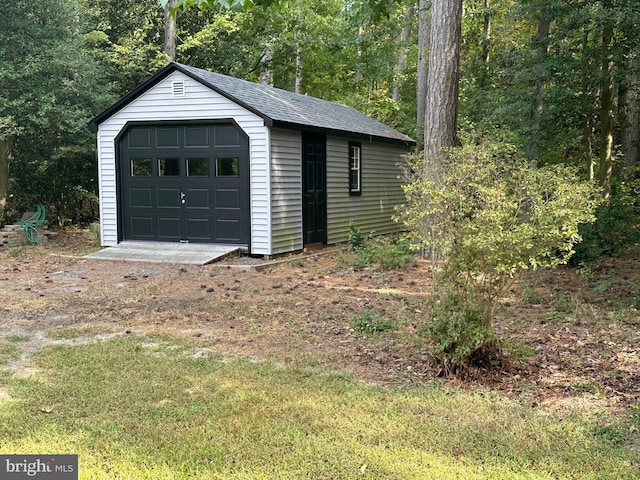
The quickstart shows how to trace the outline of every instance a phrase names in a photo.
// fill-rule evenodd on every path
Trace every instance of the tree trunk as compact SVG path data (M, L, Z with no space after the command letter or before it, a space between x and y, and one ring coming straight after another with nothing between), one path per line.
M601 139L600 162L598 178L605 200L609 198L611 191L613 136L613 116L612 112L613 104L613 78L612 74L613 64L612 60L613 22L611 18L605 17L602 33L602 75L601 100L601 110L600 114L601 124ZM611 2L607 1L602 3L605 9L611 8Z
M583 126L582 141L584 152L584 156L586 164L588 177L589 181L593 181L595 177L594 168L595 170L593 155L593 130L591 118L588 114L583 119Z
M302 50L300 46L296 46L296 65L295 88L295 93L301 94L302 92L303 69Z
M417 125L418 129L417 134L419 148L422 148L424 133L425 111L428 73L429 43L430 38L431 8L431 0L419 0L418 5L418 54L417 77Z
M260 83L269 86L273 86L274 82L273 77L273 71L271 67L271 63L273 58L273 47L270 42L266 47L262 57L260 61Z
M530 115L531 117L531 132L528 142L528 157L537 165L540 153L540 119L543 106L543 96L545 84L545 65L548 55L549 35L550 31L551 19L547 13L543 9L540 17L538 21L538 27L536 37L536 42L538 46L536 67L534 69L534 83Z
M355 67L354 78L356 82L360 82L362 79L362 55L361 40L364 35L364 26L359 26L357 33L357 39L356 43L357 47L356 58L356 63Z
M583 116L583 121L582 142L584 159L588 174L589 181L594 181L593 134L593 124L591 112L591 108L589 106ZM589 30L583 31L582 50L582 62L581 71L584 82L582 90L583 100L586 104L586 99L591 96L591 88L588 80L591 76L590 59L587 50L589 43Z
M9 183L9 166L12 159L14 138L13 135L8 135L0 139L0 219L3 218L3 214L6 208L8 195Z
M164 34L164 45L163 52L167 63L175 62L176 56L176 16L170 14L171 10L176 6L177 0L169 0L166 5L164 13L165 13Z
M479 81L479 86L483 89L486 85L488 80L489 74L490 49L491 31L491 27L490 0L484 0L484 19L482 43L482 57L483 67Z
M407 63L407 49L410 37L410 29L414 13L414 7L408 7L404 15L404 24L401 31L400 40L401 45L395 67L395 73L394 84L392 94L392 100L397 103L400 99L402 85Z
M430 162L439 162L443 148L454 146L457 142L456 128L457 120L458 89L461 33L462 7L462 0L433 0L432 7L429 66L426 101L425 126L425 170Z
M631 53L631 57L629 63L629 88L627 92L628 98L626 114L626 126L625 133L623 137L623 150L625 158L625 166L631 167L637 166L640 160L640 59L640 47L636 47Z

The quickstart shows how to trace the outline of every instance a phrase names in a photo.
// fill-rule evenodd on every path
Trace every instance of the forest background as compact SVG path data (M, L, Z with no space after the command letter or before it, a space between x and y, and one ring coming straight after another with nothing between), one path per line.
M282 1L267 8L229 10L212 1L213 8L177 10L175 33L169 28L166 13L156 0L68 0L33 2L18 0L4 4L0 18L0 225L40 203L47 205L50 220L62 225L92 222L98 215L95 137L87 128L89 120L146 79L175 55L178 62L349 105L412 136L422 145L429 50L430 1L371 0ZM596 179L611 198L599 214L600 233L610 235L612 223L637 219L637 169L640 153L640 5L634 0L468 0L464 2L460 51L458 127L516 145L535 165L564 164L578 166L584 179ZM603 248L611 250L618 239L617 235ZM175 54L172 50L167 35L175 36ZM628 235L637 229L621 228Z

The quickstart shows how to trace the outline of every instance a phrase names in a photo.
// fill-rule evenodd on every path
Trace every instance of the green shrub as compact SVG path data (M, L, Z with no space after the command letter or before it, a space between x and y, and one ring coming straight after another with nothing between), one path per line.
M413 261L415 255L410 242L401 236L395 235L374 237L372 233L368 237L363 236L358 229L352 226L348 241L350 247L350 251L355 254L351 262L352 265L358 268L370 267L379 268L383 270L395 270L405 268Z
M404 187L408 203L398 211L397 219L403 221L409 229L413 248L430 252L437 282L433 289L434 295L442 295L446 298L434 311L434 325L430 333L446 363L459 365L485 351L489 354L495 350L492 327L493 317L501 299L521 272L541 268L552 268L568 261L580 239L578 225L595 221L595 211L600 201L599 191L594 185L580 179L575 169L559 166L535 168L526 161L513 145L471 138L461 147L448 150L439 162L427 162L419 155L410 159L413 175L412 181Z
M357 331L371 334L385 331L393 329L395 326L393 322L377 311L369 312L358 318L352 318L352 324Z
M581 225L579 231L584 241L576 246L574 255L571 259L571 264L575 266L596 261L600 257L604 255L614 256L619 254L627 247L640 241L640 168L627 168L621 176L613 182L611 196L609 202L599 207L596 213L596 219L594 223Z
M380 259L380 252L376 240L369 240L361 249L356 252L356 256L354 260L354 266L360 268L369 267L373 267L378 266Z
M365 247L366 239L358 227L356 227L353 223L349 223L349 227L348 242L351 252L358 253Z
M496 337L492 328L485 323L483 311L472 303L456 294L449 292L443 300L431 309L431 322L427 327L427 333L435 344L433 351L434 355L443 363L448 370L455 371L468 364L481 364L494 359L497 355L497 346Z
M401 236L395 236L393 237L384 237L378 240L378 248L380 251L379 260L383 270L395 270L405 268L415 259L415 253L411 246L411 243L405 238Z

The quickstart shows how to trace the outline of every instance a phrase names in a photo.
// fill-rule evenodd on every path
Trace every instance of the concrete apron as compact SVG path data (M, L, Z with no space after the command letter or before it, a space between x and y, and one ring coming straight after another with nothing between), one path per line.
M99 251L85 255L84 258L98 260L113 260L147 262L203 265L214 262L232 254L239 254L241 247L230 245L159 242L124 241L115 246L105 248Z

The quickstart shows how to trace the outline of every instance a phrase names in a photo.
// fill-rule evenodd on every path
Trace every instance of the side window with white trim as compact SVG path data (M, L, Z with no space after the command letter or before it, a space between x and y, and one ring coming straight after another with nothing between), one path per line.
M349 145L349 193L352 195L360 195L362 190L361 181L361 144L351 143Z

